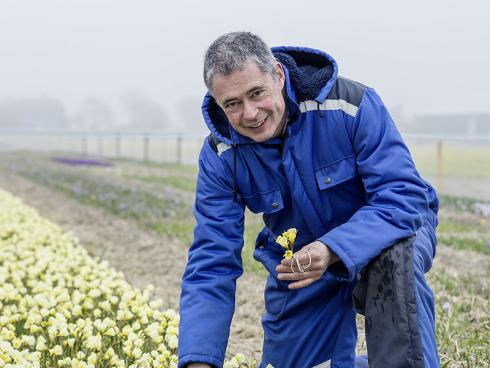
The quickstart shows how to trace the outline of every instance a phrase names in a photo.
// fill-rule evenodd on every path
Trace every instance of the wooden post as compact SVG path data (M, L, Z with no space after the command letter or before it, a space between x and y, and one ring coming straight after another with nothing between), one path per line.
M437 159L436 183L436 187L439 192L443 191L442 190L442 184L443 166L442 159L443 161L442 152L442 140L438 140L437 143L437 154L436 161Z
M120 158L120 153L121 155L120 149L120 145L121 137L120 133L116 133L115 142L115 154L116 158Z
M103 156L103 144L102 135L99 135L98 138L98 146L97 151L99 156Z
M85 157L87 154L87 137L88 136L84 135L82 137L82 143L81 145L82 153Z
M144 148L143 157L145 162L149 161L149 137L146 135L145 134L143 141L143 150Z
M178 136L177 139L177 164L181 165L182 163L182 148L183 140L182 136Z

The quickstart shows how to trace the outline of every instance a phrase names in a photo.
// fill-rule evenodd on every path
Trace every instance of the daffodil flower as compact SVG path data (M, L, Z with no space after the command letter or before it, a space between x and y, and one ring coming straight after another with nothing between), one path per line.
M282 234L288 239L289 243L290 243L294 245L295 240L297 235L297 229L295 228L291 228Z
M297 234L297 229L295 228L291 228L284 232L276 238L276 242L283 248L285 249L284 258L288 260L290 260L293 256L293 252L294 244Z
M281 245L284 249L288 250L289 248L289 243L287 238L281 235L277 237L276 242Z

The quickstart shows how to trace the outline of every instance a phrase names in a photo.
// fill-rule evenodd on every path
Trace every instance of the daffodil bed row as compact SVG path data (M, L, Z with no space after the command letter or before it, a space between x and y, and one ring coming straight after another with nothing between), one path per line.
M19 199L0 189L0 367L176 367L179 317L173 309L163 312L157 309L162 301L150 300L152 285L142 291L129 285L125 280L123 274L112 269L106 262L92 258L72 234L63 232L59 227L39 216L35 210L22 203ZM225 366L234 368L251 367L255 364L239 354L226 362Z

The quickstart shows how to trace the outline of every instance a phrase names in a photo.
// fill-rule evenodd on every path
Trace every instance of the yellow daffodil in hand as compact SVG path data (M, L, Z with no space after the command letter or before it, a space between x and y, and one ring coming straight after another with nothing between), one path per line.
M277 237L276 241L281 247L285 249L284 257L285 259L290 260L293 256L293 248L297 233L297 229L295 228L291 228L281 234Z

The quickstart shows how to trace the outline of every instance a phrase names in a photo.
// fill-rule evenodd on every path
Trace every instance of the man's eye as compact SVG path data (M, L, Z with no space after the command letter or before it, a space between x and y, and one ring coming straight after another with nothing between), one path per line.
M256 90L258 91L254 91L252 95L252 97L259 97L263 95L265 91L266 90Z

